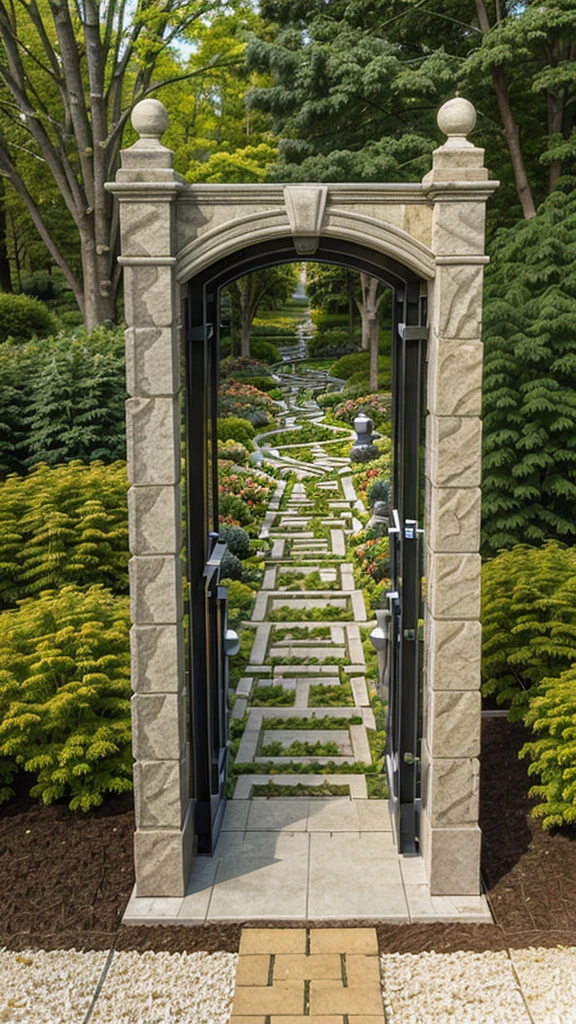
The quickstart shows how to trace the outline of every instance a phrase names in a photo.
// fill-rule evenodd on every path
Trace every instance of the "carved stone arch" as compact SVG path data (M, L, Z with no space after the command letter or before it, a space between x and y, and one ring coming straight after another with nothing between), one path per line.
M190 754L190 720L184 655L185 622L182 584L181 415L183 338L180 293L190 280L196 281L187 312L187 337L208 351L208 307L223 282L259 266L311 258L357 266L405 291L402 339L413 343L422 338L422 292L428 284L428 360L426 368L426 497L424 515L424 572L428 583L425 610L422 724L419 749L404 748L408 757L422 763L422 811L419 839L431 895L479 898L478 760L480 732L480 467L482 348L480 337L486 201L498 183L489 181L481 151L465 138L476 120L472 106L460 97L445 105L438 125L450 138L434 152L432 170L418 183L299 185L190 185L172 170L172 154L159 142L166 125L166 111L150 98L136 108L137 144L123 152L116 182L106 185L119 198L127 346L127 419L131 580L134 780L137 829L135 837L136 894L126 914L129 920L155 924L173 910L155 910L157 897L166 897L179 916L197 840ZM200 358L195 386L202 401L207 393L205 366Z

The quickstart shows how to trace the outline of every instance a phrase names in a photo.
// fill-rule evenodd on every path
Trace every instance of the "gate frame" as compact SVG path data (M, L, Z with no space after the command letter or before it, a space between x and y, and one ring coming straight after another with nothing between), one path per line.
M433 153L433 170L419 183L384 185L188 185L173 169L173 155L159 140L168 126L167 112L157 100L144 100L133 109L132 123L141 138L125 152L115 182L105 185L119 200L126 317L127 402L132 648L134 781L137 829L135 835L136 894L140 897L183 897L195 851L187 681L185 661L180 477L181 363L182 347L180 286L227 256L274 238L294 240L294 261L313 258L320 238L353 242L385 259L388 255L428 281L429 346L428 351L424 525L424 559L427 584L424 630L421 846L432 895L476 895L480 894L478 804L480 721L480 470L482 347L480 335L486 201L497 186L483 166L484 153L465 138L475 125L474 107L458 97L442 106L437 123L449 139Z

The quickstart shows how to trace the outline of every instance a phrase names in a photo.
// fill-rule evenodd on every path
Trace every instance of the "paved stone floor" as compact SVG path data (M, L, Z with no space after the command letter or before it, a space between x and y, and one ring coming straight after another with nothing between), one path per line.
M362 591L355 586L353 565L346 560L347 538L363 526L357 517L364 508L356 493L350 461L338 450L351 444L355 435L346 427L332 429L335 440L268 448L266 433L256 439L267 460L284 472L271 499L260 534L266 556L263 583L246 627L254 632L250 660L235 689L232 719L244 725L234 763L244 766L227 807L215 856L196 858L187 893L183 899L131 899L124 920L129 923L277 920L294 921L362 919L400 921L452 920L491 921L485 898L431 897L422 858L398 856L386 800L369 799L363 766L372 764L370 738L376 727L360 629L369 623ZM305 371L281 374L285 405L282 424L288 429L320 419L324 415L313 398L302 401L302 393L326 389L326 373ZM272 783L283 788L303 784L325 795L325 784L346 788L337 795L300 796L258 795L257 788ZM331 761L338 774L299 774L295 770L312 762L324 768ZM262 769L274 765L274 775Z

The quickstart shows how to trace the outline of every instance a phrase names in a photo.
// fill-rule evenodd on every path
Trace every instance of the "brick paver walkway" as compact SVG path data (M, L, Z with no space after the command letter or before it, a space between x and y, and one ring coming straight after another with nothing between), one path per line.
M377 937L374 928L324 929L254 929L243 929L241 940L231 1024L302 1024L306 1021L316 1024L385 1024L384 1007L381 990Z

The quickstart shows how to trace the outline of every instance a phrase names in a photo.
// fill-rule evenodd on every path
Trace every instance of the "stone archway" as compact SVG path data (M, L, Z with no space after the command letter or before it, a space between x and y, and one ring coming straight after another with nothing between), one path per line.
M480 726L480 467L482 347L480 339L485 203L496 186L483 166L483 152L465 138L476 122L472 106L460 98L443 106L438 121L449 140L434 152L433 167L421 183L381 185L189 185L172 170L172 154L159 141L169 122L163 106L149 99L135 107L132 121L141 139L123 154L116 182L106 185L119 199L125 291L128 393L127 410L132 612L133 720L137 828L135 839L137 897L183 897L195 846L185 674L181 555L180 432L181 285L228 258L248 270L255 248L268 242L293 247L293 260L312 256L321 247L357 246L380 267L392 260L428 283L428 336L425 543L426 602L422 756L423 802L420 840L433 895L479 895L478 759Z

